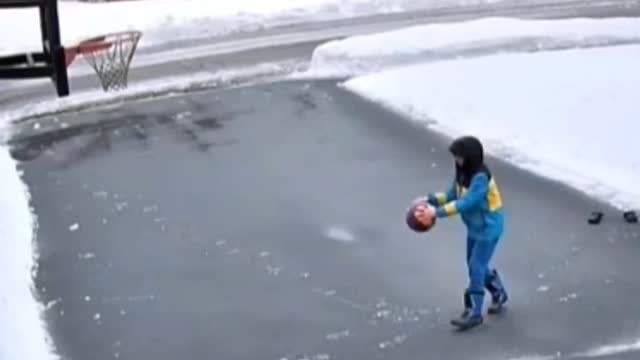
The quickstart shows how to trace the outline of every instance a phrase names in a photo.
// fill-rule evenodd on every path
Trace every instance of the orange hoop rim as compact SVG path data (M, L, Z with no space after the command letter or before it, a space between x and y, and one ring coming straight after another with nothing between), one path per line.
M76 47L77 53L82 54L92 53L110 48L116 39L122 41L137 42L142 36L142 31L131 30L129 31L124 31L105 34L84 40L78 43ZM114 40L109 41L112 37Z

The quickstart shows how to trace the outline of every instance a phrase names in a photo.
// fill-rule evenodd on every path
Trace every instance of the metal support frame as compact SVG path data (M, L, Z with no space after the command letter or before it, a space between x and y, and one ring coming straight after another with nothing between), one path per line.
M33 78L50 77L54 82L58 96L63 97L69 95L69 84L65 56L65 50L61 43L57 0L0 0L0 9L38 7L39 11L42 45L42 52L11 55L0 57L0 79L10 79Z

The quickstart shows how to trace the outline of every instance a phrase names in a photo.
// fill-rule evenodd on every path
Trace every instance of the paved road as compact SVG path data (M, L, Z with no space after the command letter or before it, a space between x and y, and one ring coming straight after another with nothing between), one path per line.
M64 359L133 359L137 360L214 359L503 359L532 354L570 354L606 344L633 339L638 333L638 320L640 228L614 219L594 228L586 224L586 214L598 204L558 184L540 179L492 159L491 163L504 193L509 218L508 233L496 258L514 298L508 312L469 334L452 333L447 321L459 311L465 279L463 229L458 219L443 221L428 235L419 236L408 231L403 224L403 212L410 198L429 190L442 188L449 183L453 167L442 138L342 91L330 82L290 82L137 102L106 110L57 117L67 123L102 120L99 126L61 130L15 144L15 156L26 160L21 165L39 221L38 242L41 256L37 282L38 294L51 305L46 315L56 344ZM636 353L602 359L631 359Z
M532 19L545 19L587 17L595 18L640 16L640 0L609 1L595 0L550 0L546 1L517 1L479 4L463 6L443 6L431 9L394 14L367 16L352 19L327 21L305 24L293 24L260 31L236 33L213 39L201 39L175 42L138 50L134 59L129 77L131 85L141 81L167 76L185 75L198 71L214 71L251 65L258 63L290 60L309 61L314 48L323 42L347 36L390 30L419 24L440 23L475 19L488 16L503 16ZM30 80L17 87L0 92L0 106L11 108L55 97L54 88L50 81ZM433 58L454 58L459 56L499 51L537 51L539 44L531 39L501 44L501 49L483 48L459 49L455 52L447 51L428 55ZM72 75L70 82L72 94L89 89L99 89L98 77L81 61L77 61L70 69ZM175 54L167 57L168 52L185 51L178 59ZM81 75L73 75L77 71Z

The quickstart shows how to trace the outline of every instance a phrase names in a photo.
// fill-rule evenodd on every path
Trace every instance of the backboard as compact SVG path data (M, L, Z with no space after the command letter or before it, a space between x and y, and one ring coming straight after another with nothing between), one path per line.
M67 70L67 64L65 58L65 50L61 43L58 10L58 0L0 0L0 11L18 8L38 8L42 48L32 53L14 54L0 54L0 79L18 79L49 78L53 81L58 97L69 96L69 86ZM0 28L4 27L0 23Z

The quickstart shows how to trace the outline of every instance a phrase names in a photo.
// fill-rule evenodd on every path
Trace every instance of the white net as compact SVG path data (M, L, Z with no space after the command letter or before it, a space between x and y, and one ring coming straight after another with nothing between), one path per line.
M127 88L128 80L129 67L142 33L137 31L126 31L128 32L115 33L84 41L78 47L78 52L82 54L85 60L92 66L99 78L103 90L108 91L115 91Z

